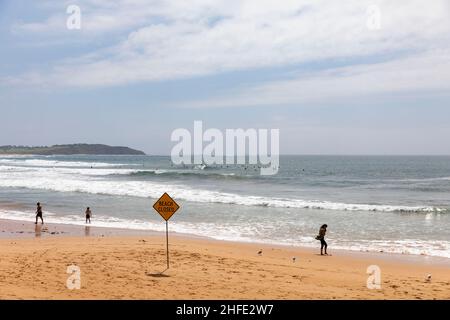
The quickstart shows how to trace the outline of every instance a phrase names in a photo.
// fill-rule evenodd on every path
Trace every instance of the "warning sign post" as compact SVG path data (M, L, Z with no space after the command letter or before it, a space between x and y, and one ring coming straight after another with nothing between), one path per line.
M167 193L164 193L156 202L153 206L153 207L161 216L165 221L166 223L166 241L167 263L167 268L166 270L170 268L169 257L168 232L168 222L171 217L177 212L180 207L179 206Z

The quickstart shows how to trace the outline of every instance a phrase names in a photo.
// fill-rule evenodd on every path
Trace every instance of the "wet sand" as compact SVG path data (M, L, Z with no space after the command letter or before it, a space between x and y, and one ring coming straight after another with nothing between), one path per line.
M315 249L228 242L174 234L170 234L170 249L171 267L161 276L166 266L165 234L153 232L53 224L36 227L33 222L0 220L0 299L7 299L450 299L450 259L343 251L332 251L333 256L320 256ZM367 288L367 268L371 265L378 265L381 270L381 290L371 290ZM66 282L69 276L66 269L73 264L80 268L81 289L68 290ZM431 280L426 279L430 273Z

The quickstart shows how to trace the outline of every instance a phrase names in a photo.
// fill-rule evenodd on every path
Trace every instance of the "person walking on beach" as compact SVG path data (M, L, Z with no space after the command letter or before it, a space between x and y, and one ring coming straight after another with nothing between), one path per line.
M38 222L38 218L42 219L41 220L41 223L44 224L43 217L42 207L40 203L38 201L37 205L36 216L36 220L35 224L39 223Z
M91 219L92 213L90 209L90 207L87 207L85 214L86 214L86 224L89 223L89 224L91 223Z
M319 235L315 238L318 240L320 240L321 244L321 255L328 255L327 250L327 242L325 241L325 237L327 230L327 224L323 224L325 225L322 225L319 231Z

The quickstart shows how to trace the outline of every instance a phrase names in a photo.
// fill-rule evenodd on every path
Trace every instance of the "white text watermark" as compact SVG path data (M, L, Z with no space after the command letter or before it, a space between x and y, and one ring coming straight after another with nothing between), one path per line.
M203 130L203 121L195 121L192 135L189 130L183 128L179 128L173 131L171 137L171 142L179 142L172 148L171 155L172 162L177 165L224 165L239 164L260 165L260 175L273 175L277 173L279 168L279 129L226 129L225 132L215 128L211 128Z
M367 269L366 273L369 274L366 285L369 290L380 290L381 288L381 270L379 266L375 265L370 265Z
M81 10L79 6L75 5L69 5L66 10L66 13L69 14L69 15L66 21L66 25L67 29L72 30L77 30L81 29Z
M69 290L79 290L81 287L81 272L80 267L79 267L75 265L71 265L67 267L66 273L70 274L71 275L67 278L66 285Z

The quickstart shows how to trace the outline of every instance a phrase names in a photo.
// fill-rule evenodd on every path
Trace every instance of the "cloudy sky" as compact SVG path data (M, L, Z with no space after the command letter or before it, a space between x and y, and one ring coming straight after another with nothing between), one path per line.
M0 0L0 145L9 144L39 145L80 142L125 145L141 149L150 154L169 154L173 143L169 141L172 130L182 127L192 130L194 120L203 120L205 128L279 128L281 154L450 154L450 1L446 0L282 0L193 0L189 1L129 0L110 1L92 0L50 1ZM77 5L81 11L81 29L67 29L68 5Z

